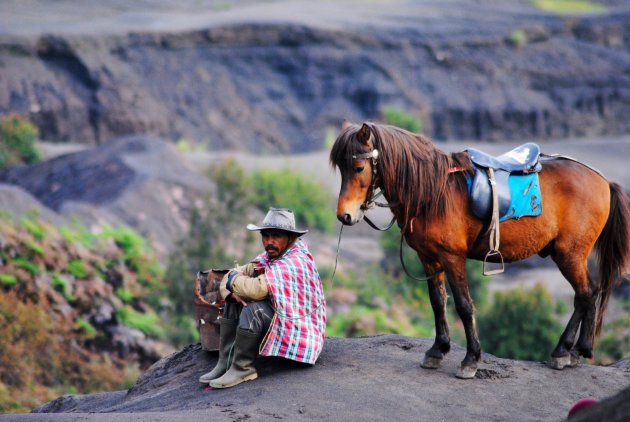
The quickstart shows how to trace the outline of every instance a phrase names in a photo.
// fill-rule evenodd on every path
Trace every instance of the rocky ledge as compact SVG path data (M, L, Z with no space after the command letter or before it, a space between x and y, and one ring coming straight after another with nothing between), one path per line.
M267 420L271 419L302 420L493 420L565 420L571 406L580 399L590 397L601 401L588 410L600 420L619 420L630 415L630 369L622 361L617 366L605 367L585 364L561 371L552 370L543 362L514 361L484 354L476 378L472 380L458 380L453 376L466 351L455 344L439 370L423 370L419 364L424 352L431 346L432 340L391 335L350 339L327 338L323 353L314 367L304 367L281 359L259 358L256 363L260 378L225 391L206 388L197 382L198 377L214 365L217 354L202 351L200 345L191 345L156 363L127 391L78 396L64 396L35 410L35 414L11 416L16 420L59 420L56 416L69 420L83 420L87 417L103 420L138 420L146 418L157 421L168 420Z

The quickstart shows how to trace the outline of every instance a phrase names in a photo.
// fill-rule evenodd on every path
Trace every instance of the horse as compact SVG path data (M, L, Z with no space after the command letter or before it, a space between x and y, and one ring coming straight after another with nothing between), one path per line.
M344 225L353 225L359 222L378 194L383 195L408 245L415 250L427 275L428 289L435 322L435 342L425 353L421 367L436 370L450 349L449 329L446 317L447 294L445 288L445 275L448 280L457 312L463 323L466 337L466 354L456 374L457 378L474 378L481 355L481 347L476 326L475 309L469 290L465 265L466 259L484 260L489 252L488 222L483 221L471 212L467 181L475 173L468 151L449 153L442 152L428 137L388 125L365 123L361 125L347 124L342 130L331 149L329 159L331 167L339 169L342 181L336 209L337 218ZM582 357L592 358L594 344L601 331L603 317L613 287L624 271L630 257L630 211L627 198L620 185L609 181L596 170L574 159L545 159L539 174L540 191L544 201L540 216L506 220L500 223L502 257L507 262L522 260L537 254L543 257L550 256L574 290L574 310L551 356L551 366L556 369L576 366ZM587 267L587 258L593 248L598 252L599 281L591 279Z

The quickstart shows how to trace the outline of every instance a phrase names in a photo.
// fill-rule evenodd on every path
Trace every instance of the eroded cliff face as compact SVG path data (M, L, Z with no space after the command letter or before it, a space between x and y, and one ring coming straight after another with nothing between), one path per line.
M596 15L562 16L540 12L521 2L497 7L493 2L461 0L453 2L402 3L390 10L369 8L363 15L353 2L326 5L328 11L315 13L299 2L283 2L282 16L272 19L262 13L258 20L246 5L224 18L219 14L192 30L127 32L113 24L108 34L73 33L6 35L0 38L0 112L27 114L37 124L44 139L57 142L104 143L117 136L133 133L150 133L173 140L184 139L216 149L235 149L259 152L298 152L322 148L327 127L337 129L343 117L353 120L379 119L384 106L398 106L423 120L425 133L437 139L468 139L472 140L537 139L624 134L630 132L630 53L630 7L621 5Z

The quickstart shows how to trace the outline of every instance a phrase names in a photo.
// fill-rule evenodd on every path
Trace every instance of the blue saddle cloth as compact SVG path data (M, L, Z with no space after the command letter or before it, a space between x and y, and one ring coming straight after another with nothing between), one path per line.
M511 200L507 211L504 215L500 215L499 221L504 221L513 218L517 218L525 216L536 216L541 214L542 210L542 199L540 190L538 173L524 175L510 175L508 178L508 183L511 194Z
M499 194L499 221L526 216L536 216L542 213L542 198L540 189L538 173L522 174L508 174L504 172L497 172L497 187ZM492 195L487 176L484 170L477 170L474 178L468 176L467 181L472 211L477 217L485 221L491 219L492 207Z

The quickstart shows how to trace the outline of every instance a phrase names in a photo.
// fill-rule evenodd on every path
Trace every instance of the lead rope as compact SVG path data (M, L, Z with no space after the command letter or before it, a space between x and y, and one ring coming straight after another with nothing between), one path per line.
M344 224L341 224L339 232L339 236L338 241L336 252L334 269L329 283L329 290L332 290L333 286L334 278L336 273L338 262L340 247L340 245L342 234ZM288 317L288 315L280 311L276 311L275 314L279 317L284 320L297 320L302 319L310 315L322 306L325 301L325 299L310 311L301 316L293 317Z
M336 250L335 263L332 275L330 281L329 285L329 289L332 290L333 286L334 278L336 273L338 262L340 247L340 245L344 224L341 224L340 227L338 241Z

